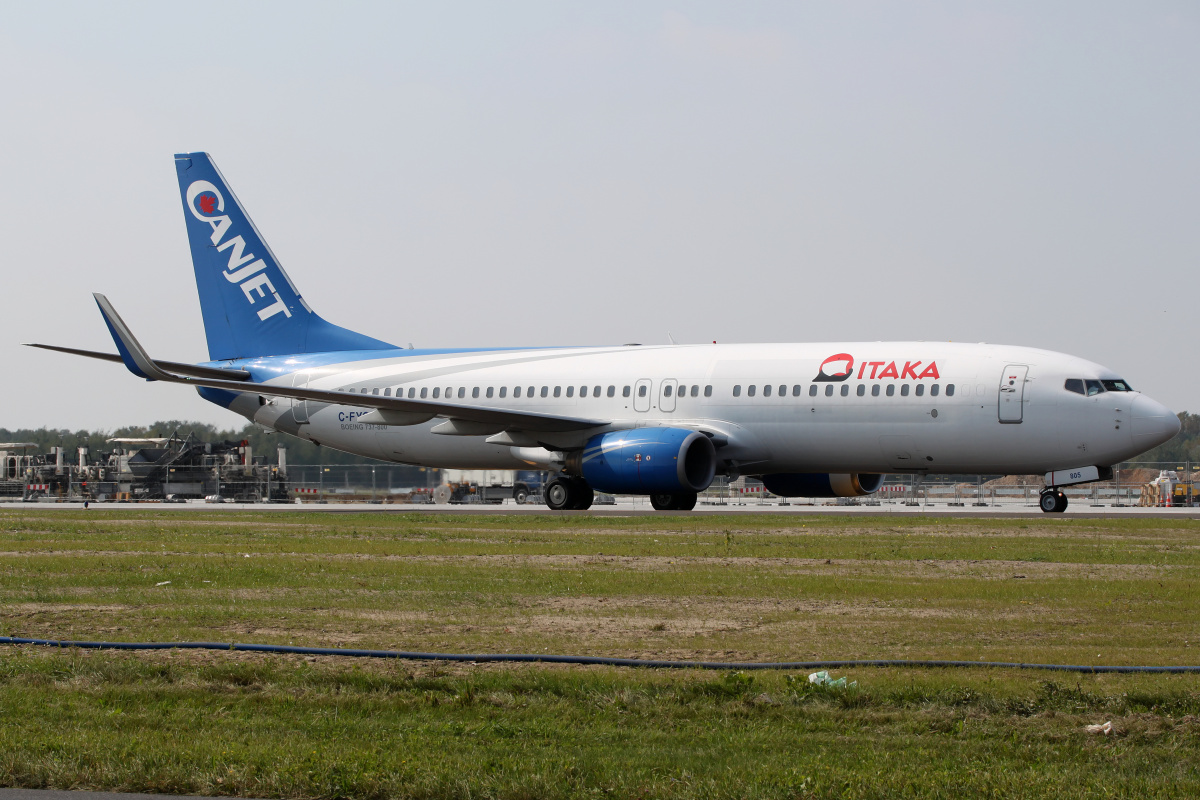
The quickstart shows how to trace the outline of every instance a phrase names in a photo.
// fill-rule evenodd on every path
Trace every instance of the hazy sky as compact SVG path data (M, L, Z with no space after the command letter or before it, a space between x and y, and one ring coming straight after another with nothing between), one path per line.
M1196 364L1200 183L1200 4L1192 2L816 3L225 3L0 3L0 228L4 282L0 348L6 360L0 427L108 428L175 416L237 426L242 418L199 399L191 389L140 382L118 366L19 347L25 340L115 351L90 292L106 292L154 357L191 362L207 358L172 153L210 151L311 306L332 321L399 344L467 346L660 342L728 342L911 339L1004 342L1061 350L1104 363L1176 410L1200 410Z

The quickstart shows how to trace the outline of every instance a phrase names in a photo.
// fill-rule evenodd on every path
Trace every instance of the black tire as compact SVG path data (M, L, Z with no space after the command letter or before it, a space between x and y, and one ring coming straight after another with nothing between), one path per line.
M547 506L552 510L566 510L572 508L576 493L572 489L571 483L563 478L556 478L545 484L543 496Z
M697 493L683 493L676 496L675 509L682 511L690 511L694 509L697 503L698 497Z
M1039 505L1042 511L1048 513L1060 513L1066 510L1067 504L1067 498L1061 491L1053 490L1048 490L1042 492L1039 498Z
M528 497L528 488L522 485L515 488L513 496L514 500L517 504L526 504Z
M587 510L592 506L594 499L594 492L584 479L581 478L571 479L571 487L574 498L571 508L575 510Z
M655 494L650 495L650 501L653 508L660 511L673 510L676 508L676 501L677 495L665 493Z

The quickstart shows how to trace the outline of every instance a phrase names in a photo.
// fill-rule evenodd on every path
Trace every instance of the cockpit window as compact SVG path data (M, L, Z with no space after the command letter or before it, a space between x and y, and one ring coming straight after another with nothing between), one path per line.
M1086 394L1083 381L1080 379L1067 379L1064 384L1064 388L1069 391L1082 395Z
M1096 380L1086 379L1085 383L1087 390L1087 396L1093 396L1106 391L1100 381Z
M1134 390L1123 380L1118 379L1114 380L1102 380L1101 383L1106 390L1111 391L1128 392Z

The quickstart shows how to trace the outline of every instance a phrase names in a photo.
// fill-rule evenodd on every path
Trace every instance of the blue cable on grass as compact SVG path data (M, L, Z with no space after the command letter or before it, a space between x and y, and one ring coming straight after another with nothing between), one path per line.
M151 642L147 643L52 640L0 636L0 644L24 644L48 647L129 650L158 650L181 649L274 653L456 662L533 662L584 665L600 665L645 668L728 670L782 670L831 669L857 667L921 667L930 668L977 667L1028 669L1088 673L1162 673L1179 674L1200 673L1200 666L1161 666L1069 665L1009 662L868 659L784 662L736 662L682 661L537 654L463 654L351 649L236 643L194 642Z

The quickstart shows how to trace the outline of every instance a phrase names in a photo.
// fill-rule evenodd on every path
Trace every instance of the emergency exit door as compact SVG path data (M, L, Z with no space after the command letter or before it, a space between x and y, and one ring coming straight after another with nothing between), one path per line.
M1024 391L1028 367L1023 365L1007 365L1003 371L999 389L998 412L999 423L1018 424L1023 421L1023 411Z

